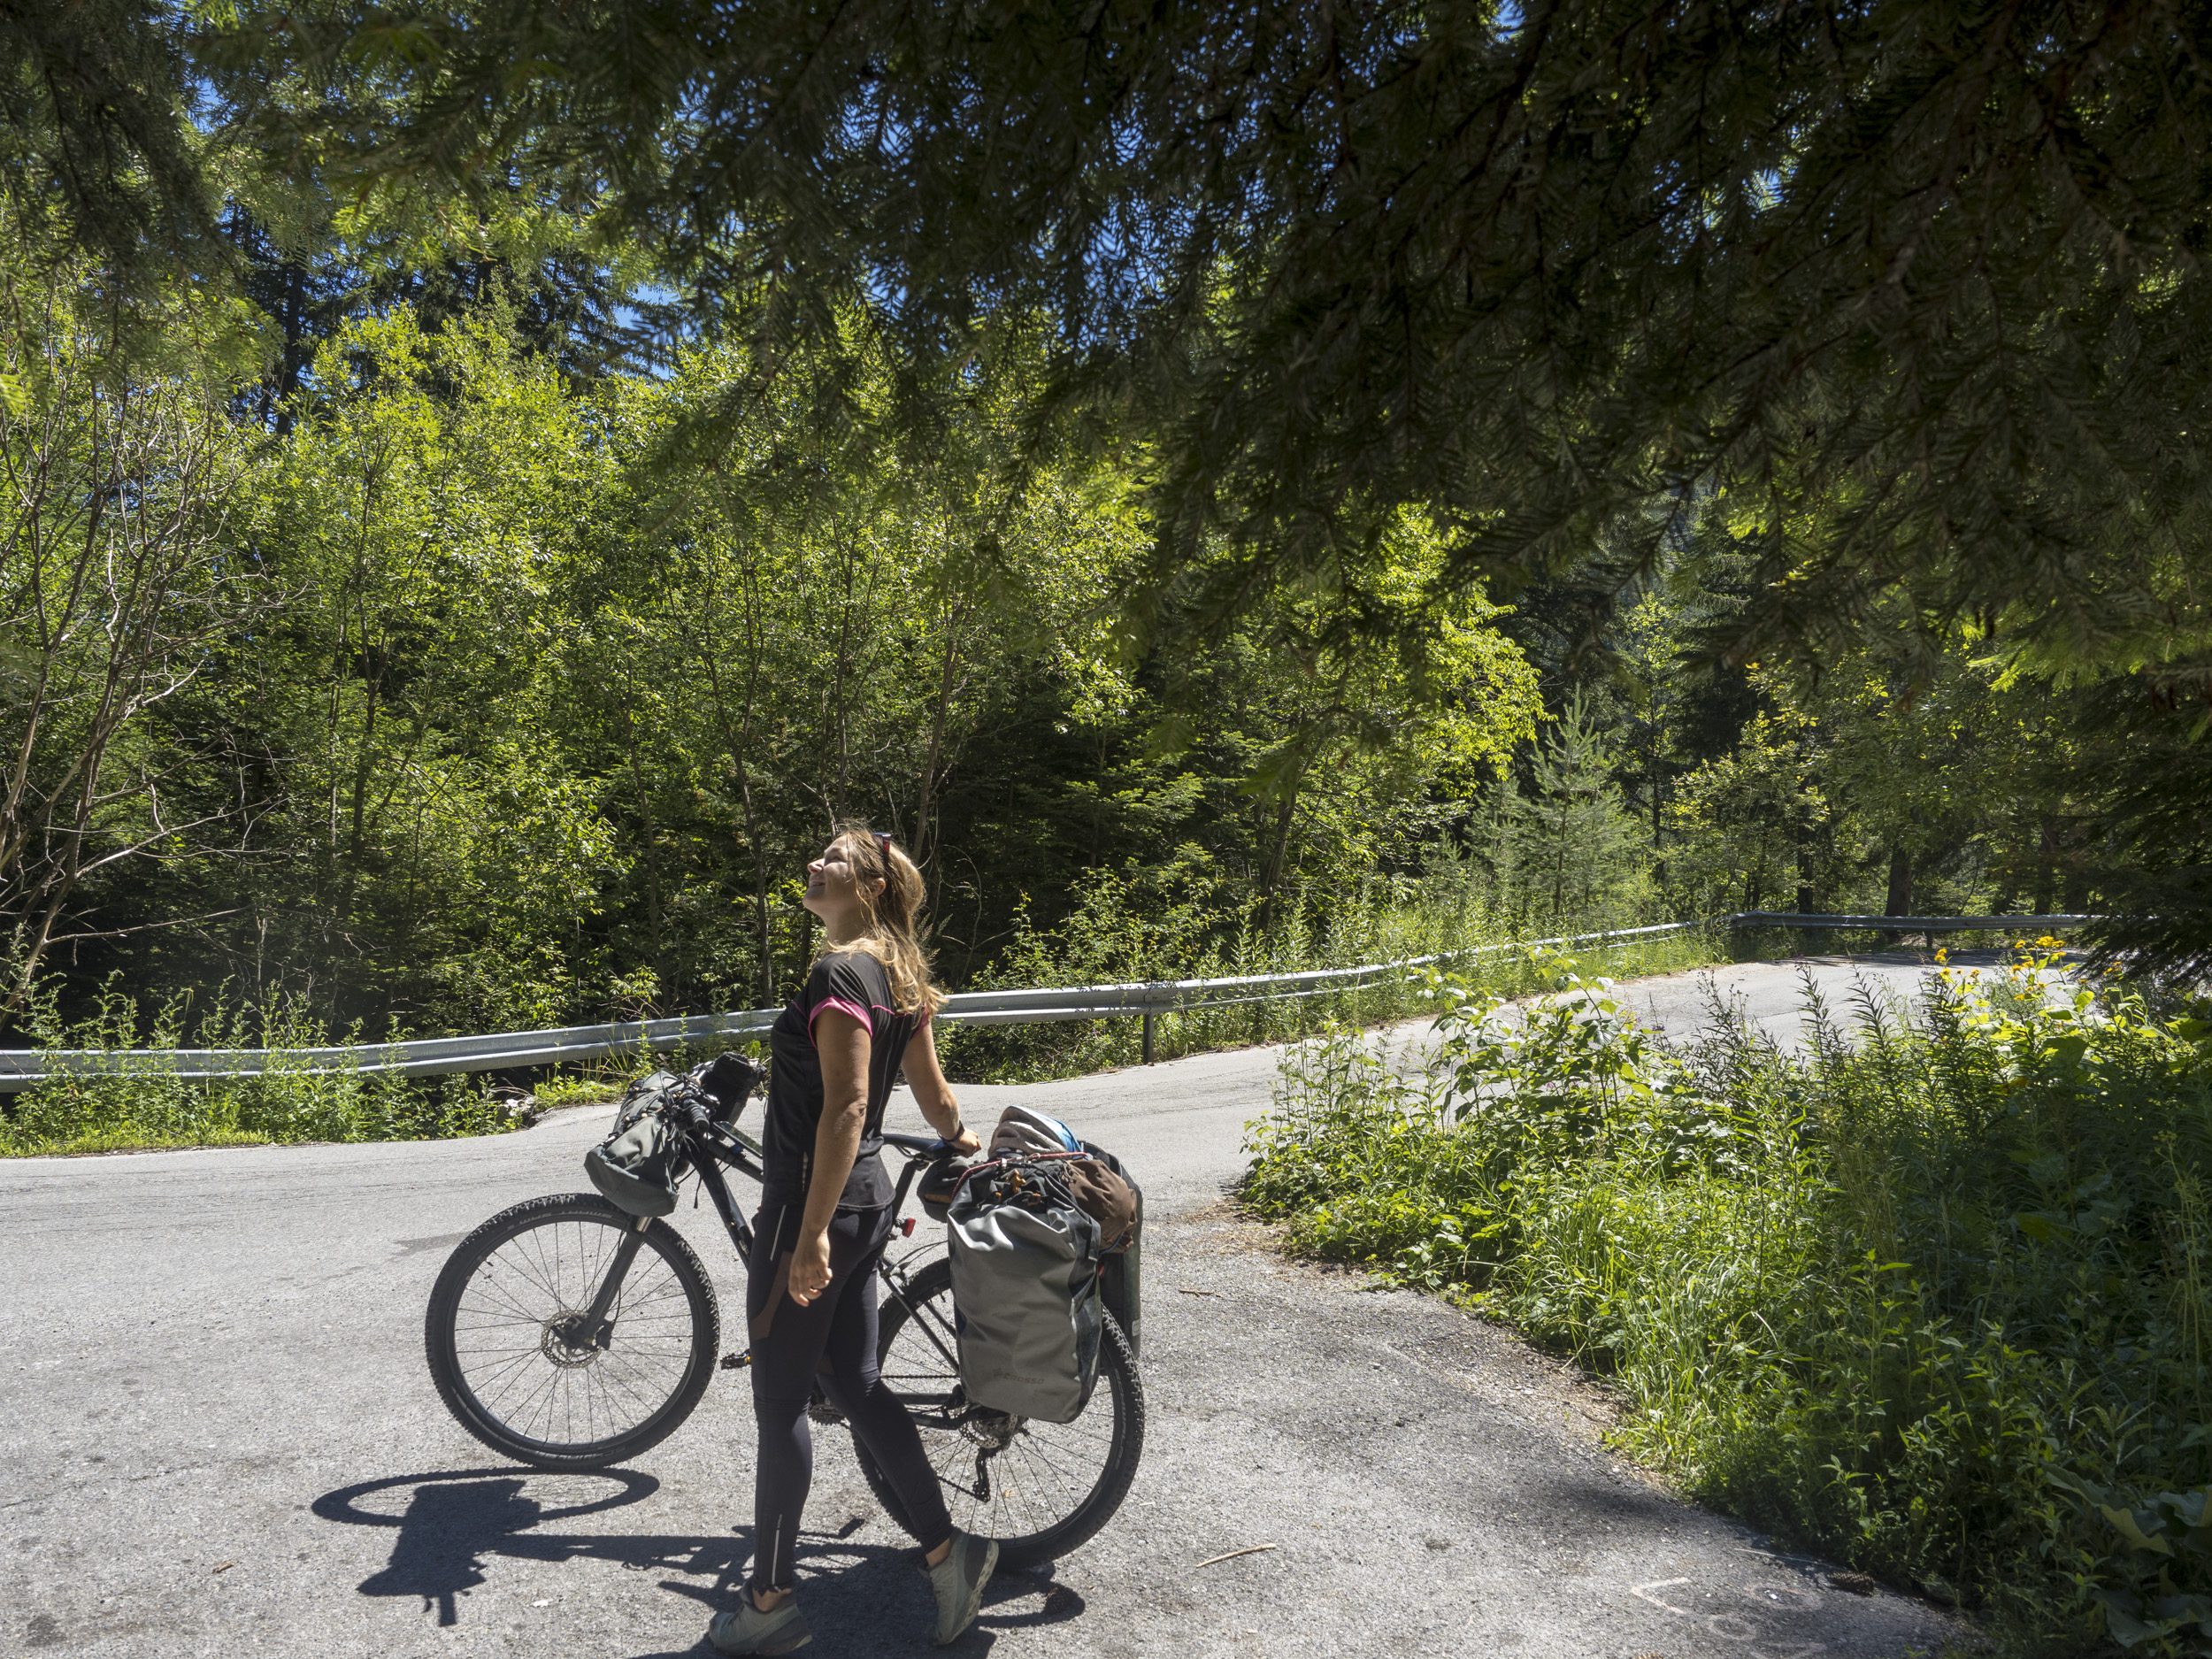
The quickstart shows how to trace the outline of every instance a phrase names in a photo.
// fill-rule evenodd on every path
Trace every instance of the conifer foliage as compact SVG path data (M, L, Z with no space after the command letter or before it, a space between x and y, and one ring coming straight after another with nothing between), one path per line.
M1725 488L1767 585L1744 622L1752 634L1830 633L1874 592L1901 584L1934 620L1986 611L2061 656L2106 661L2200 622L2183 580L2206 488L2195 444L2212 384L2204 272L2212 96L2200 68L2212 29L2199 7L1885 0L1859 8L1690 0L1296 4L812 4L530 6L494 3L297 12L242 14L231 94L241 129L334 144L361 180L443 177L488 200L529 188L608 208L671 260L698 313L774 338L830 328L835 300L859 298L910 357L960 352L979 311L1039 309L1058 324L1057 392L1140 399L1174 435L1156 488L1170 561L1225 524L1266 565L1295 571L1361 556L1380 509L1417 499L1453 510L1457 568L1545 572L1601 551L1619 570L1647 565L1696 486ZM337 97L256 102L273 43Z

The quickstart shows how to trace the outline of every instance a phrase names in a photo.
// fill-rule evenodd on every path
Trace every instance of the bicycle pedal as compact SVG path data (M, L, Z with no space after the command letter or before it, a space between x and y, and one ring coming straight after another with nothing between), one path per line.
M733 1352L724 1355L719 1362L720 1369L728 1370L744 1369L752 1363L752 1356L749 1350L740 1352Z

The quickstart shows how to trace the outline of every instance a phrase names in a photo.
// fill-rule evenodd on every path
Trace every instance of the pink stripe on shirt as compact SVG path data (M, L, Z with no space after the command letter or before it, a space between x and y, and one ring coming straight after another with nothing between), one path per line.
M844 1013L859 1024L864 1030L873 1031L868 1010L844 998L833 996L818 1003L809 1016L809 1033L812 1040L814 1025L823 1012L833 1010Z

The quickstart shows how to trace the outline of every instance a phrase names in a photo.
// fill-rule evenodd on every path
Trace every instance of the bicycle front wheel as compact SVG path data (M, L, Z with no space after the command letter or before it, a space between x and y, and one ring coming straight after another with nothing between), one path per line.
M1088 1408L1071 1424L1053 1424L969 1412L960 1387L949 1264L941 1259L924 1266L880 1310L879 1356L883 1379L914 1417L956 1528L1000 1540L1002 1562L1030 1566L1058 1558L1091 1539L1110 1519L1128 1492L1142 1449L1147 1407L1133 1354L1118 1325L1102 1311L1101 1374ZM893 1519L912 1531L898 1494L856 1436L857 1457L872 1491Z
M718 1312L712 1286L695 1253L673 1228L657 1219L638 1235L636 1220L596 1194L578 1194L528 1200L489 1218L458 1245L435 1283L426 1317L426 1353L439 1394L461 1425L485 1444L518 1461L545 1469L593 1469L624 1461L661 1441L689 1416L712 1375L718 1337ZM586 1330L586 1317L625 1243L634 1235L640 1242L598 1331Z

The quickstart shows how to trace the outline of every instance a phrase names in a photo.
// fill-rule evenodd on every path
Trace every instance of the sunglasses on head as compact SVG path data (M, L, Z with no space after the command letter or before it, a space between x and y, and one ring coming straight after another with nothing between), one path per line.
M889 833L879 831L871 831L887 867L889 864L892 846L892 837Z

